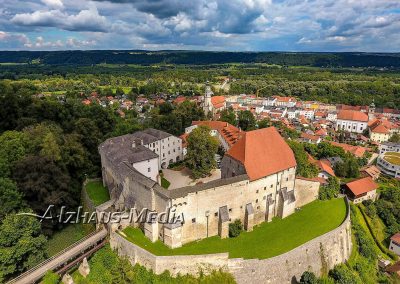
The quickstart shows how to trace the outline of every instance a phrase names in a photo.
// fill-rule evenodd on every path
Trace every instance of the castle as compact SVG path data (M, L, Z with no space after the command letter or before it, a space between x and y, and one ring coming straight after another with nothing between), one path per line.
M130 225L140 227L151 241L160 240L171 248L179 247L186 243L209 237L219 235L222 239L228 236L229 224L239 218L244 225L245 230L251 231L254 226L263 222L269 222L274 217L284 218L294 212L297 204L296 197L301 195L296 190L296 163L293 152L274 127L241 133L237 141L232 144L224 156L221 163L221 178L216 180L192 186L170 189L161 187L157 178L153 178L149 164L162 167L163 158L155 147L161 145L157 139L167 139L164 148L170 144L180 142L178 138L161 131L152 129L106 140L99 147L102 165L103 182L110 192L112 206L111 210L129 210L136 207L140 212L143 208L157 212L164 212L169 208L185 217L183 222L162 224L158 222L150 222ZM182 158L180 145L174 145L177 155L172 162ZM135 164L139 162L147 164L139 168ZM150 133L153 138L146 141L145 137Z

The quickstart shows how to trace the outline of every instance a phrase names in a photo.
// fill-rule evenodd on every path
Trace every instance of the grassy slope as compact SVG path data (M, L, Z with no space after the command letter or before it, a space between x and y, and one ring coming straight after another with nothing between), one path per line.
M95 206L97 206L109 200L110 200L110 198L108 190L103 186L101 181L91 181L93 182L88 182L86 186L86 190L90 199L92 200Z
M71 224L61 230L57 232L48 240L47 247L48 256L52 256L71 245L76 242L82 238L88 233L82 224Z
M161 242L151 243L143 234L140 230L129 227L122 231L127 235L127 239L157 255L205 254L210 253L228 252L231 258L239 257L248 258L269 258L281 254L290 250L339 226L345 218L346 214L346 206L343 199L336 199L328 201L316 201L303 207L302 210L284 219L275 218L273 222L268 223L264 223L254 229L253 232L243 232L238 238L225 239L221 239L217 236L184 245L183 247L171 250Z

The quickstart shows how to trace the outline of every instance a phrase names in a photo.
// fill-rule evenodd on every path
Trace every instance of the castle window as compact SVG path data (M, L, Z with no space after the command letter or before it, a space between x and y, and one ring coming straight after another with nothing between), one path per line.
M216 218L218 216L218 212L215 212L214 215Z
M257 209L260 209L260 206L257 206Z
M196 222L196 218L193 218L192 221L192 223L195 223Z
M270 188L273 188L273 184L271 184Z
M150 166L148 169L148 172L152 171L151 170Z
M258 203L258 199L256 199L256 203Z
M256 193L259 193L259 190L256 190Z
M264 187L264 190L266 190L266 187Z
M229 212L232 212L232 208L229 208Z
M286 180L287 181L290 179L287 177Z

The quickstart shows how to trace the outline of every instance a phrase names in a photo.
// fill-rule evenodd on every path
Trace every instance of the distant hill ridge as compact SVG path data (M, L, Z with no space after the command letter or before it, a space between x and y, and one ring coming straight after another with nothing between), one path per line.
M88 51L0 51L0 63L40 63L52 65L88 65L105 63L112 64L137 64L141 65L162 64L187 64L192 65L213 64L236 63L262 63L297 66L334 67L393 67L397 68L400 67L400 53L365 53L359 52L337 53L290 52L232 52L192 51L154 51L132 50L92 50Z

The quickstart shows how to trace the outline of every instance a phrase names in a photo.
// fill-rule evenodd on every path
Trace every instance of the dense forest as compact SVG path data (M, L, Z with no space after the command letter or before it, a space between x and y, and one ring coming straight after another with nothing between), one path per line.
M7 63L29 63L60 64L87 65L104 63L115 64L141 64L145 65L154 64L208 64L239 63L262 63L297 66L334 67L400 67L400 58L399 54L359 53L307 53L285 52L221 52L199 51L157 51L129 50L96 50L91 51L36 51L32 52L26 51L0 51L0 62Z
M36 87L38 92L64 93L71 97L81 93L89 94L93 91L110 91L120 88L124 89L125 93L142 94L147 96L156 94L186 95L184 96L201 95L204 91L204 83L210 80L215 94L224 95L255 94L260 88L259 95L265 97L275 95L296 97L301 100L315 100L327 103L357 105L369 105L374 101L377 107L400 108L400 81L399 71L393 70L382 70L363 68L340 68L286 67L252 63L244 64L190 65L156 65L148 66L104 64L89 66L52 65L38 64L0 64L0 79L28 82ZM224 78L229 78L230 82L224 90L219 89Z

